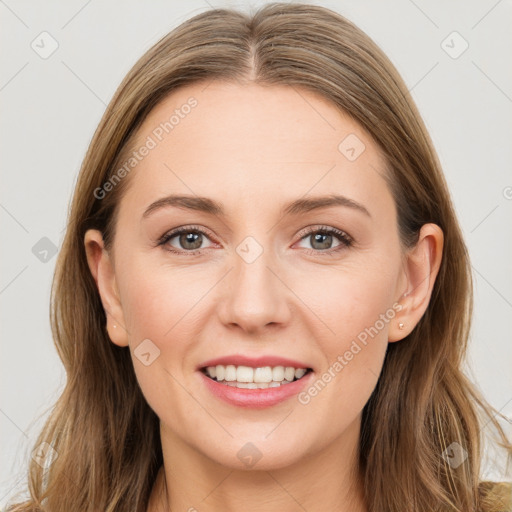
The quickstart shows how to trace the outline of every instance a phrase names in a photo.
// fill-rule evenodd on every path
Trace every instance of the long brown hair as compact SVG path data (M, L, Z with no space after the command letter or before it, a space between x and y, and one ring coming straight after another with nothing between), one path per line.
M101 200L94 192L113 177L142 121L161 100L179 87L199 81L218 80L287 85L316 92L360 123L379 145L387 160L390 187L397 207L402 247L412 247L423 223L436 223L444 231L443 259L427 311L406 340L389 345L380 379L363 412L359 462L364 479L369 512L385 512L409 510L459 512L505 510L507 483L495 486L479 481L482 452L481 430L485 419L496 428L509 461L512 456L512 446L496 418L500 413L488 404L460 369L467 347L473 303L471 269L467 251L436 152L407 87L387 57L369 37L342 16L319 6L292 3L266 5L251 16L231 9L213 9L189 19L160 40L131 69L108 106L85 156L71 205L66 235L58 259L52 288L51 323L56 346L67 373L67 383L35 445L47 442L58 455L45 469L32 460L29 471L29 500L7 508L12 512L47 510L54 512L85 511L145 512L153 482L162 463L158 418L146 403L136 380L129 351L112 344L106 330L106 315L86 260L83 235L90 227L102 230L108 249L113 242L117 206L129 179L125 178ZM442 454L455 442L467 452L466 460L455 469Z

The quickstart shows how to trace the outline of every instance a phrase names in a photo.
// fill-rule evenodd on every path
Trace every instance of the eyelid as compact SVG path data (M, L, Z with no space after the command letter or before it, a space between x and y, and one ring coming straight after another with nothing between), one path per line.
M209 230L200 226L196 225L183 225L185 226L180 226L172 229L166 232L157 240L156 245L159 245L164 243L170 239L184 232L198 232L206 236L211 239L216 237L213 237ZM191 250L186 252L192 252Z
M351 248L355 243L354 238L345 231L332 226L322 225L312 225L306 227L301 233L300 240L296 243L299 243L314 233L326 233L334 237L339 240L340 244L336 247L324 250L318 250L306 248L303 248L307 253L316 256L337 256L339 252Z
M341 229L336 228L332 226L324 225L318 224L320 225L316 225L307 226L301 233L301 240L307 236L313 233L322 232L332 233L337 235L343 238L348 242L353 243L354 239L345 231Z

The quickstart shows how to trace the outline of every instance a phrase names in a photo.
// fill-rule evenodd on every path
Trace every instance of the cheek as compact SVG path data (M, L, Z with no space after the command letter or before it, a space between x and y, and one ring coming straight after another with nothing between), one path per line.
M120 285L123 311L129 334L129 341L135 373L142 391L149 405L160 415L171 409L179 409L182 404L190 405L190 397L182 385L183 367L191 368L190 355L201 319L197 318L203 310L208 291L215 283L211 272L200 273L157 265L153 266L147 261L134 258L119 271L122 278ZM138 355L150 352L148 366L143 362ZM148 347L143 351L138 348L143 346Z
M377 322L380 337L386 337L390 318L394 315L393 300L398 272L398 265L389 259L373 256L367 258L368 262L363 260L352 263L348 262L342 266L321 269L313 273L302 272L300 277L289 274L288 278L294 283L294 291L312 313L310 317L315 334L326 340L330 339L335 352L367 329L371 328ZM387 314L384 325L378 320Z
M388 343L388 329L396 314L393 300L398 268L396 264L392 267L392 261L374 257L372 262L359 266L346 267L342 270L317 273L304 281L297 293L312 310L310 329L325 359L324 365L318 377L321 382L316 387L322 391L311 390L313 395L329 396L329 401L340 416L353 417L363 408L376 384L381 370Z
M130 332L130 341L135 344L141 339L150 338L158 345L165 344L179 333L185 335L184 330L194 317L198 304L206 298L208 291L216 283L212 272L200 271L183 268L173 268L162 265L151 265L147 260L131 261L123 274L126 285L121 291L125 320Z

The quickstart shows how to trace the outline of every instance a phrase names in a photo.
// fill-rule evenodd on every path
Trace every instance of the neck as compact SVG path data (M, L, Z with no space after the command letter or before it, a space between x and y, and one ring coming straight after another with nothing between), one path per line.
M330 510L338 512L368 512L364 499L364 491L358 468L358 445L360 422L356 421L340 437L313 454L305 457L293 465L271 470L242 470L225 467L206 457L161 426L161 433L164 462L155 483L147 512L189 511L194 512L232 512L242 510L249 512L265 511L272 512L295 509L311 512Z

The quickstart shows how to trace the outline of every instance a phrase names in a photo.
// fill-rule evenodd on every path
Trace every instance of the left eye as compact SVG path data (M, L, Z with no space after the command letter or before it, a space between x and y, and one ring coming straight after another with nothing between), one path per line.
M332 246L334 239L337 239L339 243L335 246L334 250L338 250L340 247L347 247L351 245L352 241L350 237L344 233L335 229L328 228L330 229L322 228L324 229L317 229L309 231L301 240L302 241L310 239L311 248L317 251L325 251L333 248Z

